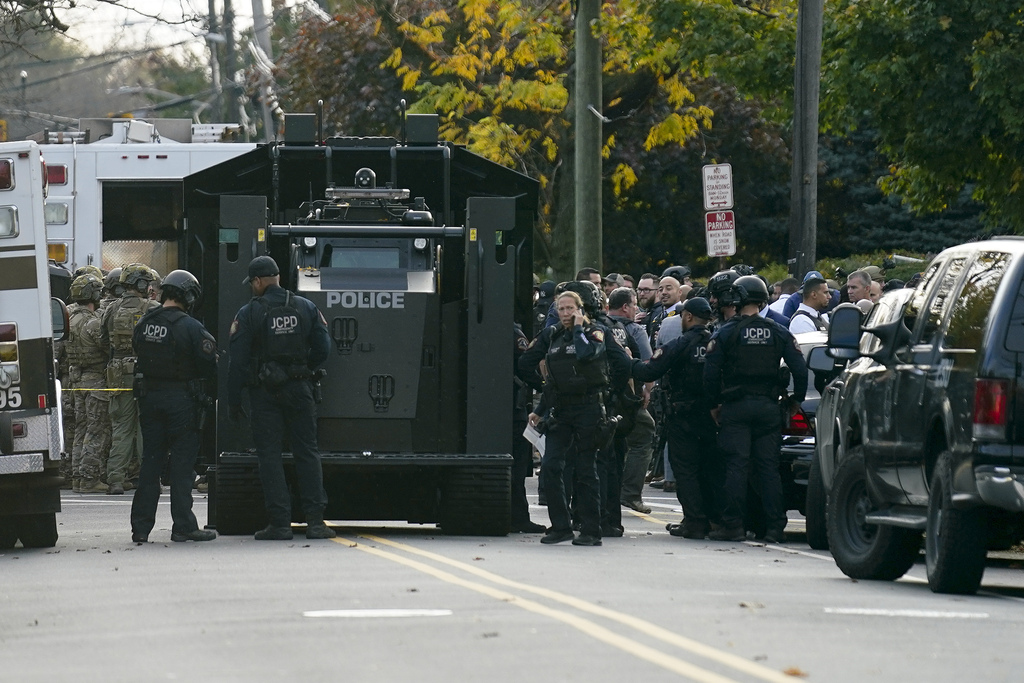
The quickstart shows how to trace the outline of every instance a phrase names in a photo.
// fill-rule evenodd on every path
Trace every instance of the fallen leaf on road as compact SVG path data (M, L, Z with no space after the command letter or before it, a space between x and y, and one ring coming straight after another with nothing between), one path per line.
M791 667L784 670L783 673L786 675L805 678L810 675L797 667Z

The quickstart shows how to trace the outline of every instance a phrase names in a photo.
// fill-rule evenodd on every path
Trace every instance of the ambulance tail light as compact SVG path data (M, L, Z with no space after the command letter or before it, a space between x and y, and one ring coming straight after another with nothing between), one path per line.
M12 161L9 159L0 159L0 190L9 190L14 186L13 167Z
M68 168L66 164L46 165L47 177L49 184L54 185L63 185L67 184L67 170Z
M18 340L17 327L16 323L0 323L0 361L5 362L18 362Z
M68 259L68 243L48 243L47 248L47 258L59 264L67 263Z

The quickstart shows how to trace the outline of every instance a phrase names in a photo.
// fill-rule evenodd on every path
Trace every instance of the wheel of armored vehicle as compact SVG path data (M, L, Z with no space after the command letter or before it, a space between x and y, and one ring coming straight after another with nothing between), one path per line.
M217 532L222 535L240 535L251 534L267 525L267 520L261 484L259 478L258 464L228 463L221 461L217 465L215 476L216 509L214 515L214 522Z
M827 515L829 546L838 567L848 576L855 579L878 580L894 580L902 576L914 564L920 553L921 531L868 523L865 517L876 509L868 493L864 457L861 447L854 447L849 451L836 472Z
M809 471L806 499L806 530L807 542L812 549L823 550L829 550L829 545L826 518L827 496L824 485L817 453L812 458Z
M948 451L939 457L932 477L925 544L926 567L929 585L934 593L975 594L980 585L985 566L988 535L985 513L982 509L956 509L952 507L951 482L952 475L951 456Z
M452 467L442 484L440 525L444 534L457 535L505 536L510 532L511 475L508 467Z
M58 539L56 513L40 513L42 514L20 515L15 518L19 537L24 548L45 548L54 547Z

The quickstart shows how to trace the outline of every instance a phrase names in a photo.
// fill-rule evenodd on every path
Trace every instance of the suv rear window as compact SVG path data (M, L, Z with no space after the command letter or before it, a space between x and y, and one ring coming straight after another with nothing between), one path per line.
M1018 286L1017 295L1013 307L1008 327L1005 345L1008 350L1018 352L1024 352L1024 280Z
M940 326L950 298L954 292L955 286L964 268L966 258L956 258L951 261L949 266L938 285L928 307L917 344L927 345L933 343L936 334Z
M980 254L971 265L959 296L953 305L943 343L944 347L950 349L972 349L980 352L987 319L999 285L1012 259L1009 254L1000 252L985 252Z

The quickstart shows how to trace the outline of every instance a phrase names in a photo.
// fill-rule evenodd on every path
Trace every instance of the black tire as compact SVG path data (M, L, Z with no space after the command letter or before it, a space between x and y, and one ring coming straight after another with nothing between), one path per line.
M875 509L868 493L864 457L860 446L849 450L836 473L827 510L827 522L829 546L838 567L850 578L869 580L894 580L905 574L918 558L922 535L920 531L865 523L864 516Z
M56 545L58 537L56 518L56 513L41 513L43 514L21 515L15 518L19 536L24 548L50 548Z
M511 489L511 472L509 467L455 467L446 473L441 495L440 524L442 531L448 535L506 536L510 531Z
M940 455L932 477L928 511L928 522L925 544L926 567L929 585L934 593L975 594L980 586L985 567L988 536L986 514L983 509L956 509L952 507L952 455L947 451Z
M2 516L0 519L0 550L5 550L14 548L18 539L18 533L15 518L10 516Z
M217 466L215 480L216 509L213 522L218 533L222 535L248 535L267 526L266 509L257 464L242 464L226 463L222 461Z
M829 546L826 516L827 510L827 494L824 485L818 454L816 453L812 458L808 478L808 484L806 498L806 530L807 542L812 549L821 550L828 550Z

